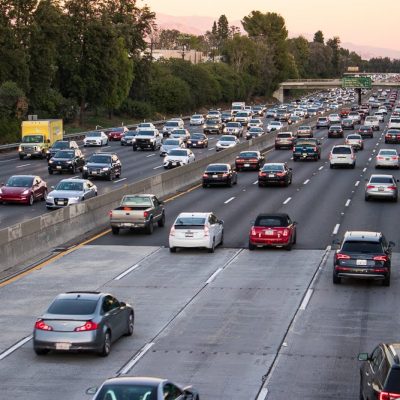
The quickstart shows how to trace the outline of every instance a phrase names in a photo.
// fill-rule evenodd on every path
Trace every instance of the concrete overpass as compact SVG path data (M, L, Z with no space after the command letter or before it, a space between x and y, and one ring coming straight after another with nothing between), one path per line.
M273 96L281 102L284 102L285 96L289 90L321 90L333 88L338 88L342 87L342 79L304 79L302 80L290 80L281 83L278 89L274 92ZM400 87L400 82L388 82L379 81L375 82L372 82L372 87L382 88L389 87Z

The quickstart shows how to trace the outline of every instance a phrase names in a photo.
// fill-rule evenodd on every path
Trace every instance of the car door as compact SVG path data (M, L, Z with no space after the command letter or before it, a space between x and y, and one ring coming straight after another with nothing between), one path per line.
M43 188L41 184L41 180L39 177L35 177L33 181L32 191L34 198L39 198L42 196L43 192Z
M110 295L106 295L103 300L102 307L103 316L105 324L109 326L111 330L111 334L113 341L120 337L124 332L126 320L125 320L123 311L121 308L120 304L117 299Z
M215 245L217 245L221 242L222 234L221 226L217 218L214 214L211 214L208 221L210 226L210 229L213 233L213 237L215 241Z
M154 196L155 197L152 197L153 206L154 210L154 216L158 219L160 217L162 212L161 205L158 199Z
M383 353L379 345L372 353L369 361L366 362L362 371L363 375L362 379L363 383L363 387L364 397L367 399L379 399L379 386L378 373L379 367L383 359Z

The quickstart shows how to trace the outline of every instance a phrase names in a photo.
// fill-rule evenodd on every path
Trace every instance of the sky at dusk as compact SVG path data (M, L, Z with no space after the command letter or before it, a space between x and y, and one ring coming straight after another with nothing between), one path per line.
M146 4L154 11L175 16L208 16L217 18L224 13L230 21L240 20L254 10L276 12L284 17L290 34L312 34L318 30L322 30L326 38L339 36L342 42L352 42L357 44L395 49L400 51L400 0L387 0L383 2L378 2L370 0L337 0L333 1L319 0L278 0L272 1L262 0L138 0L139 6Z

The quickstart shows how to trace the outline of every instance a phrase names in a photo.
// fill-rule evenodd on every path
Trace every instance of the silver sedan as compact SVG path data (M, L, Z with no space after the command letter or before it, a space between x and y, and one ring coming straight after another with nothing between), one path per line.
M397 180L391 175L383 175L373 174L367 182L365 189L365 200L368 201L372 198L390 199L397 202L398 195L398 191Z
M376 157L376 161L375 166L377 168L385 167L392 168L399 168L399 157L397 151L394 149L381 149Z
M68 205L75 204L79 203L93 197L97 196L97 188L91 181L84 179L71 178L62 180L58 183L56 187L52 187L53 190L49 193L46 199L46 207L49 209L54 209L64 207Z
M110 294L97 292L69 292L58 295L50 305L46 312L36 321L33 334L33 348L37 355L47 354L50 350L71 351L94 351L103 356L108 356L111 349L111 343L124 335L132 336L134 327L134 311L132 306L118 300Z

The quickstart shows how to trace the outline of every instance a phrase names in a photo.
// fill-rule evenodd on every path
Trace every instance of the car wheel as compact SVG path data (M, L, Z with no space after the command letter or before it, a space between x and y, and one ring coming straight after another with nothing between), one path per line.
M390 285L390 272L389 275L386 277L385 278L382 282L382 285L386 287L389 287Z
M355 169L356 163L354 162L351 166L352 169Z
M34 347L34 353L35 351L36 355L41 356L48 354L50 350L48 349L41 349Z
M134 315L132 311L129 315L128 320L128 325L127 329L126 336L132 336L134 331Z
M336 284L340 284L341 282L341 278L337 276L335 272L333 272L333 283Z
M31 194L28 200L28 205L31 206L32 206L34 202L34 198L33 194Z
M232 180L229 180L227 184L227 186L231 188L233 185L233 184Z
M293 157L293 161L296 162L298 161L298 158L297 157Z
M107 331L104 336L103 346L102 347L99 353L99 355L103 357L107 357L110 353L111 349L111 336L110 331Z
M334 167L334 165L332 164L330 164L330 169L333 169Z
M150 219L150 220L146 228L146 233L150 235L153 233L154 228L153 219Z
M291 242L284 248L288 251L291 251L292 249L292 247L293 243Z
M256 246L249 241L248 247L250 251L255 250Z
M135 146L131 147L133 148L133 151L137 151L137 147Z
M215 239L214 237L211 248L208 249L208 253L214 253L215 251Z
M77 169L76 171L76 165L73 165L72 170L72 174L76 174Z
M164 227L165 225L165 215L164 212L161 218L158 222L158 226L160 227Z
M24 159L24 156L23 155L19 155L19 159L22 160Z
M54 171L51 169L48 170L48 171L50 175L53 175Z
M119 234L120 228L118 227L112 227L112 234L117 235Z
M47 199L47 193L48 195L47 189L45 189L42 196L41 200L44 201Z
M108 181L112 181L113 179L113 174L111 170L107 178Z
M177 252L177 248L175 247L170 247L170 252L172 253L176 253Z
M202 186L203 188L207 188L208 186L208 185L203 183Z

